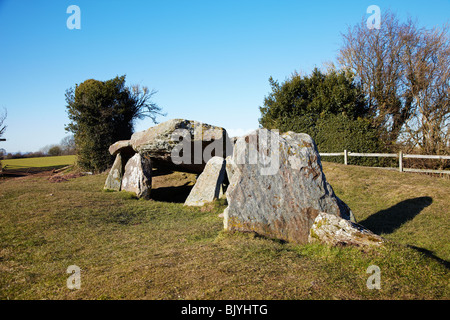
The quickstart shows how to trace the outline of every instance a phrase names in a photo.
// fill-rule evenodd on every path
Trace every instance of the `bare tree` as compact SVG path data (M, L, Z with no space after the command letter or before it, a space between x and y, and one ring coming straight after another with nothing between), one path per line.
M0 137L2 137L2 136L6 130L6 125L4 125L4 122L7 116L7 111L5 110L3 114L0 114Z
M409 19L405 22L400 22L394 13L388 12L383 14L381 29L368 29L364 20L359 24L348 29L347 33L343 35L343 45L338 56L338 62L344 68L353 72L362 86L369 104L374 125L379 129L380 137L387 143L388 147L398 142L399 137L413 146L418 146L428 153L442 152L442 148L448 147L449 103L449 41L447 28L440 29L436 28L432 29L419 28L416 21Z
M75 142L74 137L73 135L68 135L61 140L60 145L63 150L63 154L67 155L71 155L76 153L76 146Z
M405 51L401 58L406 71L405 84L410 89L414 107L410 119L406 122L404 138L412 148L418 147L424 152L430 154L444 154L449 152L450 124L450 40L447 27L428 30L423 29L415 33L409 32L413 36L404 37Z
M402 98L407 94L402 84L401 77L403 70L401 62L402 41L400 32L402 27L393 13L385 13L382 18L383 23L381 29L367 29L366 21L362 20L360 24L348 29L347 34L342 35L344 42L338 56L338 61L343 68L351 70L356 76L366 94L374 125L379 129L384 140L389 141L396 140L399 130L409 115L410 107L406 100Z
M0 114L0 138L1 138L4 133L6 129L6 124L5 126L4 122L7 116L7 111L5 110L4 114ZM4 149L0 148L0 160L3 158L5 151ZM2 165L0 161L0 172L2 172ZM0 141L4 141L4 139L0 139L1 140Z
M134 102L135 114L135 119L143 119L148 116L155 123L157 123L156 119L157 115L166 116L166 114L161 112L162 109L155 103L151 101L151 98L158 92L154 90L150 90L145 86L141 87L138 83L128 88L131 94L131 96Z

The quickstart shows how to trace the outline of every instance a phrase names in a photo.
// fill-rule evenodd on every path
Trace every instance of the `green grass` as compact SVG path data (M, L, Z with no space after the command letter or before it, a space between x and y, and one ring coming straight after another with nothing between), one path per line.
M42 157L30 158L14 159L2 160L2 165L6 170L11 169L21 169L32 168L55 167L60 167L74 164L76 160L76 155L68 155L66 156Z
M431 253L450 262L450 178L438 178L427 175L411 173L406 173L354 166L345 166L325 163L324 170L327 177L338 196L344 200L354 212L359 223L379 234L387 238L402 244L416 246L427 250Z
M51 183L46 176L38 176L0 181L0 299L446 299L450 298L448 261L450 257L449 230L450 181L421 175L390 172L382 170L324 163L325 174L337 193L352 209L358 221L380 231L383 236L394 241L381 248L362 249L345 247L331 247L316 244L303 246L266 239L253 234L223 232L223 220L217 216L225 207L223 200L205 208L188 208L179 203L138 200L126 192L103 192L105 175L86 176L59 183ZM69 290L66 286L66 270L71 264L81 267L81 290ZM372 264L381 268L381 290L370 290L366 287L367 269Z

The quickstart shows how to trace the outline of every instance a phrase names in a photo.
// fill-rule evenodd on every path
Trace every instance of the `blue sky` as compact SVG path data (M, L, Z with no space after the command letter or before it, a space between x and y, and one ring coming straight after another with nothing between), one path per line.
M59 143L67 134L63 128L68 121L65 105L65 90L87 79L107 80L126 73L127 84L140 84L158 91L153 100L163 108L167 116L158 118L159 123L174 118L186 118L224 127L234 136L258 127L259 107L270 90L268 79L271 75L282 82L295 71L310 72L315 66L320 67L327 61L334 61L341 42L341 35L347 28L370 16L366 11L368 6L377 5L383 10L392 9L401 17L411 16L417 18L420 24L427 27L443 24L450 21L450 0L410 1L383 1L373 0L331 1L251 0L131 1L33 0L0 0L0 107L8 110L6 141L0 144L8 152L36 151L46 145ZM81 10L81 30L69 30L65 23L70 15L65 12L70 5L77 5ZM137 121L135 131L141 131L153 125L150 119Z

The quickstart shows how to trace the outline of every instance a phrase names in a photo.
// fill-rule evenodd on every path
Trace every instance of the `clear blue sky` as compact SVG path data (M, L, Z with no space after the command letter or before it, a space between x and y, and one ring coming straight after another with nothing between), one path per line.
M259 107L270 90L268 79L271 75L282 82L295 70L309 73L315 66L320 67L326 61L334 61L341 42L341 35L347 28L370 16L366 11L368 5L378 5L382 11L390 8L402 17L409 15L418 19L421 25L429 27L446 23L450 17L450 0L402 1L354 0L350 1L250 0L220 0L108 1L61 0L50 1L0 0L0 107L8 110L6 142L1 142L0 147L9 152L37 151L46 145L59 143L67 134L63 128L68 121L65 105L65 90L90 78L106 80L126 73L128 85L137 83L159 91L153 98L167 113L167 117L158 117L160 122L173 118L186 118L224 127L233 135L258 128ZM78 5L81 10L81 30L67 29L66 22L70 15L65 12L69 5ZM143 130L153 125L149 119L137 122L136 131Z

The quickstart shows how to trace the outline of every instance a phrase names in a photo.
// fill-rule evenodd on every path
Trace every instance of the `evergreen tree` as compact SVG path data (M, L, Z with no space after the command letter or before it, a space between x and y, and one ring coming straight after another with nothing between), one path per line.
M311 75L303 76L296 73L289 79L281 84L271 78L269 80L272 91L265 97L264 104L260 109L262 115L259 121L261 126L268 129L277 129L283 132L291 131L309 134L315 141L320 152L338 152L346 149L352 151L375 151L379 149L378 138L375 130L367 120L368 108L362 90L355 82L353 77L350 73L333 69L325 73L315 67Z
M135 120L150 117L156 124L156 116L161 114L161 108L149 100L156 92L137 86L129 87L125 86L125 75L106 81L101 81L90 79L66 91L67 112L71 122L66 126L66 130L73 133L78 157L78 163L83 169L95 172L101 172L112 164L113 159L108 150L109 146L119 140L129 140L132 134Z

